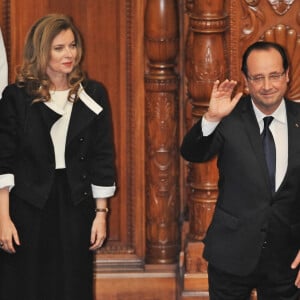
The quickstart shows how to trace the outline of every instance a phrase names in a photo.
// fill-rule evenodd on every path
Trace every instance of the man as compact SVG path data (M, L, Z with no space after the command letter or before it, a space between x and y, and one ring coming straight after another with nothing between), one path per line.
M218 155L219 193L213 218L205 239L204 257L208 262L209 291L211 300L240 300L249 299L253 288L257 289L258 300L294 300L299 299L300 275L298 272L300 259L300 107L297 103L284 99L289 80L289 69L286 54L283 48L277 44L268 42L257 42L249 47L243 56L242 67L243 77L250 94L243 97L241 92L230 98L237 81L214 82L208 111L204 115L190 130L184 138L181 148L182 157L191 162L205 162ZM272 155L264 154L263 136L272 136L268 147ZM264 117L269 117L270 126L264 124Z
M5 47L1 30L0 28L0 97L1 99L2 92L8 83L8 69L6 53Z

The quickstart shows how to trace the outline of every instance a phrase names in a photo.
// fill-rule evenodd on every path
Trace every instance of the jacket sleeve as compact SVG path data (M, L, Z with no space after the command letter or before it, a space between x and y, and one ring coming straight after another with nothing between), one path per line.
M194 124L184 137L180 148L181 154L184 159L191 162L204 162L209 160L213 158L218 153L220 148L222 144L222 140L219 131L219 124L213 133L208 136L203 135L202 127L201 122L202 124L202 117L198 122Z
M0 175L7 174L14 174L14 168L15 158L18 147L18 125L21 121L19 118L18 110L15 99L17 97L10 86L4 90L2 99L0 101Z
M91 166L91 176L94 193L99 193L99 187L102 187L103 195L108 195L106 194L108 191L112 191L107 194L113 193L115 188L116 175L115 172L115 152L114 145L112 120L111 111L108 98L108 95L104 87L98 84L97 85L97 91L95 100L100 104L103 109L97 117L94 124L94 137L92 145L92 157L93 157Z

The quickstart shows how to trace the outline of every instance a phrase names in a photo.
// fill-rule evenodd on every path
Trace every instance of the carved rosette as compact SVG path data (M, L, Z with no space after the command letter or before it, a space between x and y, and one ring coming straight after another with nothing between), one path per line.
M281 16L287 13L287 12L291 7L294 1L295 0L268 0L268 1L276 13Z

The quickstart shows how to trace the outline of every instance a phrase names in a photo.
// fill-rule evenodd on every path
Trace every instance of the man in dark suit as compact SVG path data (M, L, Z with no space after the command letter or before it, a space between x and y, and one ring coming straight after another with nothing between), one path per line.
M205 162L218 155L219 193L212 222L205 238L204 256L208 261L209 292L211 300L238 300L249 299L253 288L257 289L258 300L295 300L299 298L300 277L299 272L300 250L300 105L284 98L289 80L289 69L287 57L283 48L276 43L258 42L249 47L243 55L242 72L249 95L242 97L242 93L238 93L232 98L233 91L237 83L234 80L214 83L208 110L204 115L190 130L184 138L181 148L182 157L191 162ZM267 153L263 150L266 142Z

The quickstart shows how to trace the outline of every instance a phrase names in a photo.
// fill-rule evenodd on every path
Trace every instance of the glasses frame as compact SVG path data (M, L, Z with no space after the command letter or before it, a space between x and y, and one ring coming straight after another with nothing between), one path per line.
M273 83L277 83L278 82L283 78L286 73L286 70L285 70L281 73L274 73L267 76L263 76L259 75L252 77L254 76L247 75L247 79L251 81L254 84L261 84L265 81L267 77L269 81Z

